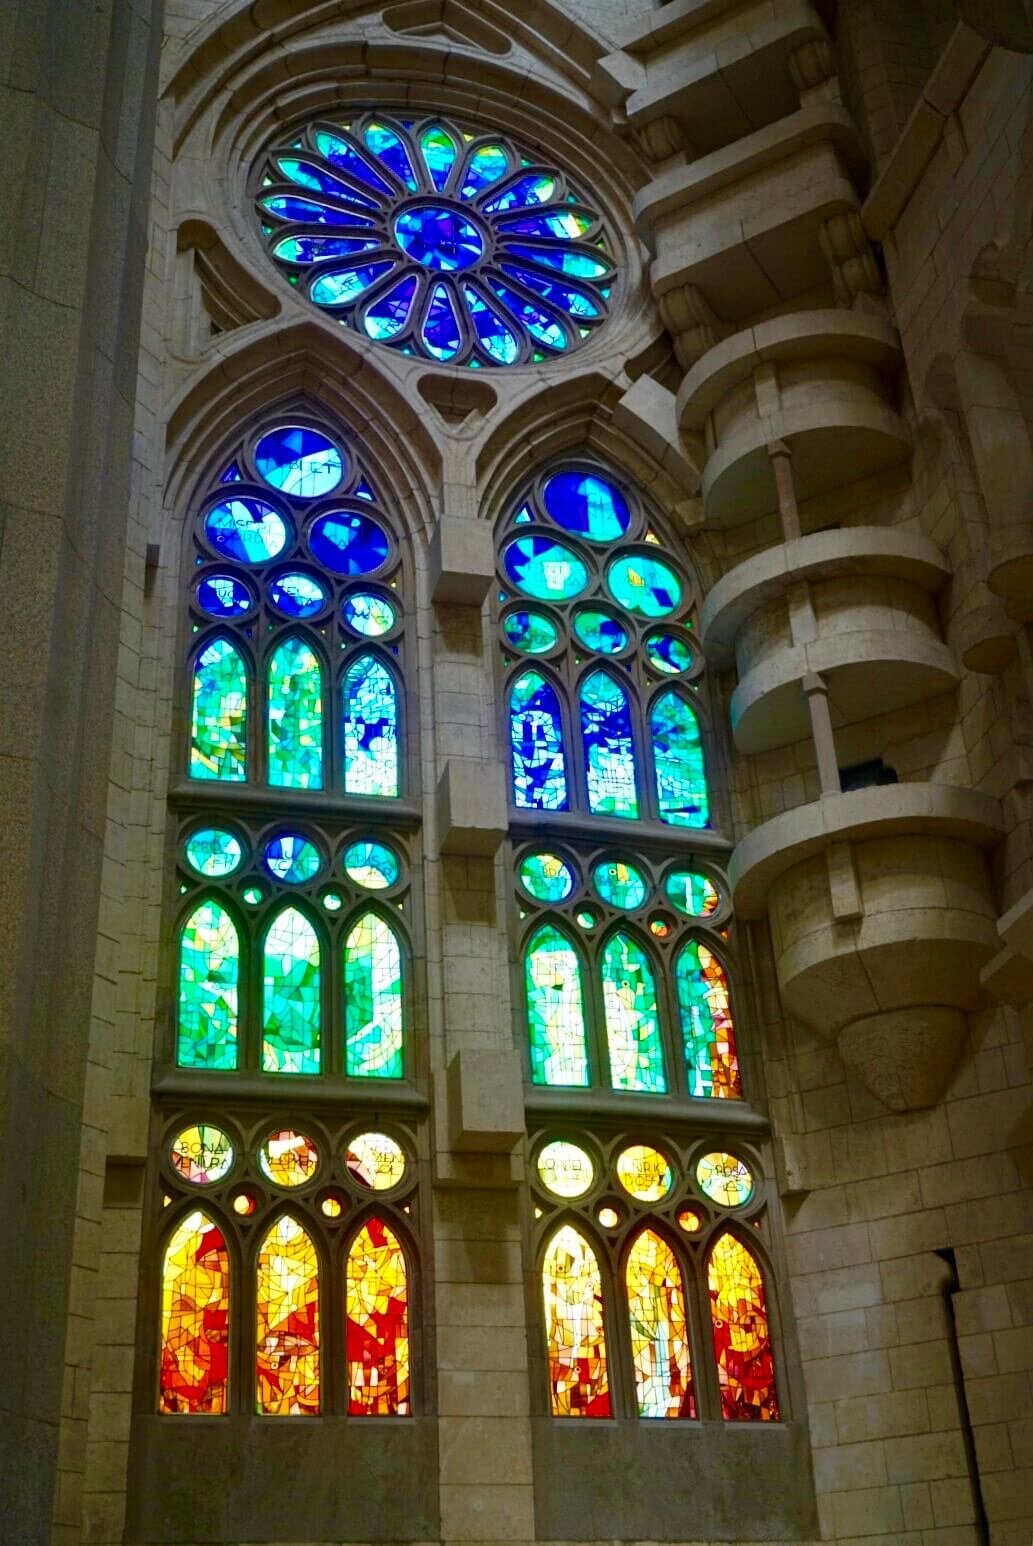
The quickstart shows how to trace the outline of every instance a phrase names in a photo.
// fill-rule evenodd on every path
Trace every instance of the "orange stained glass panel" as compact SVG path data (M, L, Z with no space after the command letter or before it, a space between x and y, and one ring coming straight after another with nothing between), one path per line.
M224 1413L227 1405L230 1268L228 1251L221 1230L197 1209L186 1216L172 1234L165 1253L162 1278L162 1324L159 1407L162 1413Z
M319 1289L318 1258L312 1241L299 1223L288 1214L276 1219L262 1242L257 1261L257 1411L266 1415L317 1415L320 1408Z
M636 1238L627 1259L625 1274L633 1363L639 1416L647 1418L695 1418L696 1410L692 1381L689 1340L682 1274L671 1245L655 1232L646 1228Z
M348 1254L346 1293L346 1349L349 1389L349 1412L353 1415L406 1415L411 1411L407 1273L404 1253L393 1231L379 1218L370 1218L356 1236Z
M557 1417L610 1417L612 1413L608 1376L601 1275L595 1253L574 1227L566 1224L554 1234L546 1251L542 1269L544 1306L552 1412Z
M780 1416L776 1389L774 1362L764 1282L760 1268L750 1249L728 1230L715 1243L709 1260L708 1277L715 1351L718 1368L723 1417L727 1420L777 1421Z

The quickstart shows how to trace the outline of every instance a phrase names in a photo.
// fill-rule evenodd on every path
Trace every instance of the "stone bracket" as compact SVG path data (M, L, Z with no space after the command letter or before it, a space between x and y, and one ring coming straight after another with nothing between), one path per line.
M495 568L493 536L488 523L473 518L443 514L434 531L430 549L431 595L434 602L481 607L493 582Z
M524 1131L522 1072L516 1048L493 1047L485 1050L460 1049L448 1064L445 1081L448 1110L448 1132L450 1148L461 1153L509 1154L522 1139Z
M494 857L507 831L507 797L504 771L501 764L485 759L452 760L446 763L437 785L436 802L440 850L443 854L487 858Z

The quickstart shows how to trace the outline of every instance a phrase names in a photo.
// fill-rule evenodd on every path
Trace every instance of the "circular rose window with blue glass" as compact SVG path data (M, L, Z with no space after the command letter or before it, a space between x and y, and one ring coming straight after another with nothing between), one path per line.
M605 320L617 268L598 210L566 173L531 156L502 135L464 128L438 118L408 119L367 112L341 122L319 122L269 153L256 194L258 212L270 255L293 286L342 324L375 341L438 364L485 368L540 362L570 353Z

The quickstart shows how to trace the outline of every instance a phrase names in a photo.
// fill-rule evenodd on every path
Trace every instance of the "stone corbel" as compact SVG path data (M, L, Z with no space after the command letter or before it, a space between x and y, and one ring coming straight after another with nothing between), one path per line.
M678 121L670 115L663 115L652 120L635 130L635 139L646 158L653 163L662 162L679 153L690 155L695 153Z
M716 344L731 333L731 328L716 315L699 288L691 284L682 284L666 291L656 298L661 317L673 340L676 357L686 372Z
M838 304L851 307L860 296L882 296L884 292L882 277L859 213L852 209L832 216L821 225L820 234L822 251L832 270L834 287Z

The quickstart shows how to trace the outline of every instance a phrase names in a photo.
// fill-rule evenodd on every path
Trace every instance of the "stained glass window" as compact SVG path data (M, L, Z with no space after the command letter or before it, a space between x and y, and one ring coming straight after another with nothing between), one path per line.
M589 810L593 813L633 818L638 816L636 766L629 698L623 687L605 671L591 673L582 685L580 696L581 729Z
M557 1229L546 1249L542 1270L545 1327L552 1415L559 1417L584 1417L607 1418L612 1415L605 1332L602 1278L595 1252L581 1234L570 1224Z
M401 1078L403 1074L403 1017L404 1009L401 952L396 934L390 924L378 913L370 911L360 916L347 936L344 947L344 983L346 1072L357 1077Z
M369 111L331 129L313 124L288 145L272 147L261 169L256 195L258 219L272 260L298 292L343 324L377 342L437 363L479 369L538 362L568 353L605 320L616 269L608 238L593 201L578 183L558 168L538 169L509 138L432 119L414 121ZM602 531L617 519L584 478L569 490L567 502L589 508Z
M319 938L315 928L305 915L294 907L285 907L272 920L265 935L263 955L263 1034L262 1067L267 1072L313 1074L320 1071L321 1001L321 954Z
M350 1414L366 1416L406 1415L410 1410L409 1296L405 1255L396 1235L384 1221L376 1217L368 1219L353 1241L347 1257L346 1286L346 1356Z
M176 1060L180 1067L232 1070L237 1062L239 947L237 930L227 911L214 900L206 900L193 910L184 923L180 937L179 960L179 1004Z
M318 1415L320 1408L320 1342L319 1265L315 1248L304 1227L288 1213L274 1221L260 1247L257 1260L257 1411L264 1415Z
M227 1409L230 1299L230 1260L222 1232L202 1211L191 1211L175 1229L165 1250L162 1272L160 1380L159 1408L162 1413L220 1414Z
M724 968L710 949L699 940L691 939L678 954L676 965L676 983L690 1095L740 1098L742 1088L727 978Z
M532 1081L537 1084L563 1086L585 1086L590 1082L581 965L578 954L565 935L553 926L547 924L533 935L526 948L525 973Z
M681 1271L672 1248L656 1231L646 1228L635 1238L626 1262L625 1279L638 1410L641 1417L694 1418L697 1414L693 1390L685 1296Z
M305 640L294 637L284 641L270 657L268 684L268 781L275 786L302 789L320 789L323 785L323 707L322 670L315 652Z
M650 715L650 727L656 772L656 784L660 818L671 825L702 828L709 824L709 807L701 742L698 721L691 707L678 693L669 690L656 700Z
M228 639L216 638L199 651L194 668L189 776L197 779L235 781L246 780L246 751L248 696L247 672L241 655Z
M602 990L611 1081L615 1089L664 1093L667 1087L655 976L648 954L633 936L622 931L613 935L605 946L601 960Z
M512 749L514 801L518 807L545 810L565 810L568 805L562 723L558 697L554 688L540 673L532 670L522 674L512 686L510 701L510 733Z
M750 1249L730 1230L719 1235L709 1257L708 1280L715 1353L717 1361L723 1417L727 1420L777 1421L780 1416L764 1281L760 1267Z
M398 709L395 681L389 669L376 656L362 656L353 663L346 674L343 691L345 790L351 794L395 798L399 793Z

